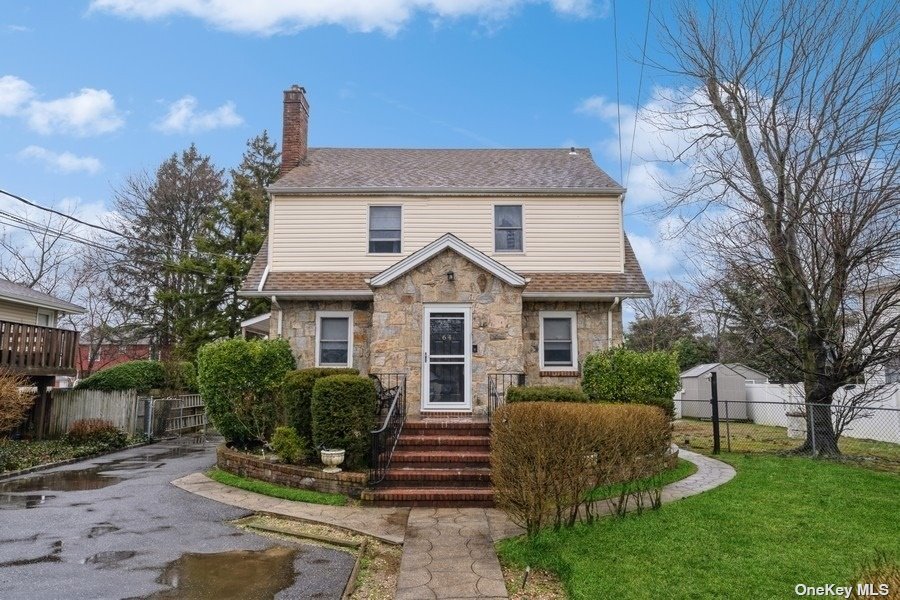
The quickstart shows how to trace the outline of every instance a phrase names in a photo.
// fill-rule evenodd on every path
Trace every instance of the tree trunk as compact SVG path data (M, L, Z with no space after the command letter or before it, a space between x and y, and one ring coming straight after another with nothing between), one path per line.
M838 437L835 431L832 418L832 412L833 390L823 388L817 376L807 376L804 383L805 387L807 423L806 439L802 445L796 449L796 453L824 456L836 456L841 454L838 446Z

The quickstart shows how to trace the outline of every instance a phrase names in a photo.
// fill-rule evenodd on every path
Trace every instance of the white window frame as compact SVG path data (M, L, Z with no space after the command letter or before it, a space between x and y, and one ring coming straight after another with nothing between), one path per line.
M36 319L35 324L39 326L48 327L52 328L56 326L54 316L54 312L50 310L38 308L36 314ZM41 316L47 316L47 325L42 325L38 322Z
M353 342L354 338L353 321L353 311L316 311L315 357L315 367L335 367L339 368L348 367L352 367L354 346ZM321 322L323 318L348 318L348 345L347 360L346 364L338 363L320 363Z
M577 311L539 311L539 360L540 370L545 371L563 371L577 373L579 370L579 361L577 337ZM570 318L571 326L572 366L548 365L544 365L544 320L547 318Z
M493 253L500 255L520 255L526 253L526 233L525 235L526 211L525 204L521 202L503 202L492 204L491 210L492 216L492 225L491 234ZM496 246L496 232L497 228L496 217L496 207L508 207L510 206L516 206L520 208L521 215L522 247L520 250L498 250Z
M373 256L398 256L403 255L405 246L404 237L404 232L405 212L403 204L393 202L389 203L371 203L367 205L366 212L366 236L365 240L366 248L366 255ZM392 207L400 209L400 252L370 252L370 231L371 211L373 207Z

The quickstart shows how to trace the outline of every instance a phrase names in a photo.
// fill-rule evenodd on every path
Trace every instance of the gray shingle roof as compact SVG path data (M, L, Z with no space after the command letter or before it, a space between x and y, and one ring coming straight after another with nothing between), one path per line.
M311 148L305 161L269 187L271 192L319 192L327 190L367 191L412 190L432 190L436 192L459 190L529 191L554 190L573 192L582 191L587 192L596 191L621 192L621 186L596 165L589 150L582 148L571 154L569 149L413 149L361 148Z
M52 309L67 313L81 313L86 312L84 308L66 301L62 300L50 295L10 281L5 279L0 278L0 299Z

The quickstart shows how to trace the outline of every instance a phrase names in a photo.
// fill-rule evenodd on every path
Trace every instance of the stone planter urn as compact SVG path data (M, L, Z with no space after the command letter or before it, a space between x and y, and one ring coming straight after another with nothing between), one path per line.
M786 412L786 416L788 420L787 429L787 437L794 439L798 439L805 438L807 425L806 415L804 413L797 411Z
M322 472L329 473L336 473L341 472L341 468L337 467L345 460L345 449L322 449L320 452L320 458L322 463L326 465Z

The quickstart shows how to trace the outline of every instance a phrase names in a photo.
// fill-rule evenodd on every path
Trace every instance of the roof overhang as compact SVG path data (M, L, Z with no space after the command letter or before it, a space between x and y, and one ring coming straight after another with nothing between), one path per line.
M434 241L391 266L372 278L367 282L373 287L381 287L393 281L404 274L426 262L445 250L452 250L465 258L475 265L481 268L510 285L518 287L526 286L527 281L524 277L466 243L452 234L446 233Z
M567 292L546 292L536 291L530 292L526 289L522 294L523 300L549 301L559 300L574 301L584 300L587 301L613 301L617 299L636 298L646 298L651 297L651 293L621 292L583 292L579 291Z
M86 308L70 304L65 307L57 304L31 299L26 299L4 295L0 295L0 300L13 303L45 309L52 310L65 314L81 314L86 312Z
M325 299L368 298L372 298L374 294L371 290L298 290L250 291L244 290L238 292L238 296L245 297L260 297L269 298L273 297L296 300L311 299L320 300Z
M468 196L479 197L534 196L589 197L593 196L598 197L620 196L625 194L625 188L616 187L602 188L471 188L431 187L410 188L406 187L319 187L315 188L296 186L281 186L276 183L265 189L271 194L287 194L299 196L450 196L463 197Z

